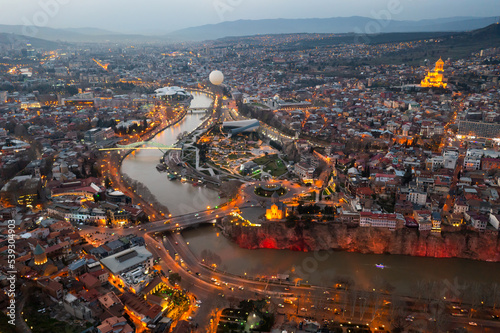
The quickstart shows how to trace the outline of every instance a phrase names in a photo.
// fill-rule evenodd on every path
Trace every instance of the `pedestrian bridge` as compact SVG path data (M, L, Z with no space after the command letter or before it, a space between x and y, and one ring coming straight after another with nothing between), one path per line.
M161 143L146 141L139 141L141 142L137 142L126 145L121 145L117 144L116 147L112 148L108 148L98 149L101 150L119 150L138 149L142 150L143 149L148 149L169 150L180 150L183 148L179 148L175 146L162 144Z

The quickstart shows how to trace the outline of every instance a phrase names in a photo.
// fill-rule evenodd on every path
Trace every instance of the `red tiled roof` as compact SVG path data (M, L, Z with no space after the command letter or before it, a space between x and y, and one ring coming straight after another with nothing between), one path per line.
M100 281L95 277L92 274L86 273L79 277L80 282L84 283L86 287L87 288L91 288L98 284L100 284Z
M356 193L359 194L363 195L368 196L372 195L374 192L368 187L361 187L357 189L356 188Z

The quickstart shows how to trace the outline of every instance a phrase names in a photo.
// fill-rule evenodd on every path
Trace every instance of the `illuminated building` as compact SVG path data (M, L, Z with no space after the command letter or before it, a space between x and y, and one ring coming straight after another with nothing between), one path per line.
M443 76L443 70L444 62L441 58L436 62L434 70L428 72L426 76L421 82L421 87L428 87L445 88L447 87L447 83L443 82L444 77Z
M434 232L440 232L441 230L441 224L442 220L441 215L439 212L432 212L431 215L431 219L432 227L431 231Z
M110 272L109 279L110 282L136 293L140 291L150 282L151 278L148 272L153 266L153 256L144 246L137 246L130 249L125 250L100 260L101 264Z
M22 101L21 104L20 108L24 110L31 109L40 108L41 106L40 102L36 101Z
M295 164L295 170L294 168L295 173L299 176L304 183L312 183L313 179L313 175L315 170L315 168L310 165L302 162L300 163Z
M258 165L253 161L249 161L244 163L240 166L240 173L243 175L247 175L256 174L261 172L260 166Z
M95 99L91 98L93 99L63 99L63 105L68 106L73 106L79 108L90 108L95 106Z
M96 100L94 94L90 92L85 92L87 93L80 93L68 98L63 98L61 104L65 106L73 106L79 109L86 108L90 108L95 106L95 102Z
M367 227L388 228L393 230L403 225L404 223L404 218L399 214L383 214L368 212L360 212L360 227Z
M84 140L88 142L93 142L95 143L99 141L106 140L111 138L115 135L114 130L110 127L108 128L94 128L87 131L84 135Z
M472 139L479 138L491 139L500 138L500 124L492 122L491 123L480 121L471 121L463 120L458 122L458 135Z
M31 44L27 44L26 47L26 56L31 59L34 60L36 58L36 54L35 50L32 46Z
M224 130L228 131L229 136L231 136L240 133L245 133L254 132L258 130L260 126L260 122L258 120L254 119L249 119L247 120L233 121L229 121L223 122L222 127Z
M45 250L37 243L36 247L33 253L34 257L34 261L35 265L42 265L46 263L47 262L47 258Z
M161 277L157 277L154 279L141 291L142 295L146 298L146 296L151 294L151 295L157 292L163 288L168 286L163 281Z
M118 210L116 211L111 211L110 214L110 220L112 225L115 226L122 226L130 221L129 220L130 215L127 211L123 210Z
M36 205L38 200L41 189L42 184L40 178L29 175L23 175L21 176L17 176L11 179L8 183L4 185L0 191L2 198L6 199L12 203L23 206L32 206Z
M59 104L59 100L57 95L55 94L48 94L44 95L41 95L39 98L40 104L46 106L56 106Z
M137 77L129 77L127 78L121 78L118 82L131 84L138 85L139 85L143 83L142 79Z
M27 194L22 194L18 196L17 203L22 206L33 206L33 203L37 200L38 194L36 193L25 193Z
M271 202L266 209L266 219L271 220L280 220L285 218L287 214L287 206L279 201L279 196L277 192L274 192L272 196L271 197Z
M130 293L125 293L119 298L124 305L125 312L132 318L134 322L142 322L145 326L148 324L153 324L159 321L162 316L163 311L162 307L156 304L150 305L144 298L134 295Z
M189 98L192 97L190 93L185 90L184 89L177 86L168 86L166 87L160 88L155 90L156 96L157 99L164 100L184 100Z
M141 246L137 246L120 252L102 259L101 260L101 264L113 274L118 275L124 272L126 272L138 267L144 268L144 270L147 270L153 266L153 257L151 253L145 247Z

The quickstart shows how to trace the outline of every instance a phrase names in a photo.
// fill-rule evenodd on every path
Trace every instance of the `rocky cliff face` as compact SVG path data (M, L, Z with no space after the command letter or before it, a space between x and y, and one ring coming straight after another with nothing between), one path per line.
M311 223L309 227L299 224L292 228L288 228L284 222L264 222L261 227L244 227L240 225L235 225L228 222L222 224L225 235L243 248L253 249L260 248L285 249L304 251L325 250L330 249L364 253L385 254L397 254L443 258L454 257L488 261L500 261L500 244L498 236L493 234L472 232L473 231L436 234L432 233L420 233L416 230L405 228L393 231L382 228L366 228L362 227L350 228L344 225Z

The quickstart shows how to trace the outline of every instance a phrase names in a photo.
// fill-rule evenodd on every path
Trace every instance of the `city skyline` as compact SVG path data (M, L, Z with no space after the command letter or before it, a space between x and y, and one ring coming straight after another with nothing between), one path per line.
M191 0L187 3L169 3L153 0L139 6L130 1L119 1L113 0L102 3L92 0L84 3L64 0L28 0L29 6L24 2L10 1L2 5L4 10L0 14L0 23L10 25L32 25L55 28L85 28L90 27L122 33L157 34L166 33L185 28L209 24L217 24L225 21L269 19L322 18L361 16L375 19L386 18L382 13L389 11L392 20L420 20L451 17L491 17L498 13L494 2L485 0L475 1L446 1L432 2L428 1L416 3L405 0L376 1L358 0L355 5L339 1L317 0L313 2L293 1L281 1L266 2L259 0L251 2L239 0Z
M356 0L347 5L336 0L295 1L189 0L185 3L115 1L25 0L23 9L12 0L3 0L0 24L0 190L0 332L180 333L313 332L443 332L466 333L500 332L500 78L500 19L484 0L464 1Z

